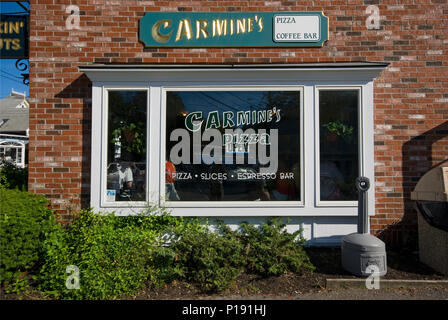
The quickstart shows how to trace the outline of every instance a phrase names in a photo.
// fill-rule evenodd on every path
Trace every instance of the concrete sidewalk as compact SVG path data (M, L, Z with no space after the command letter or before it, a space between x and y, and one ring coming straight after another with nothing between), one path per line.
M198 300L444 300L448 301L448 288L438 287L433 287L429 288L418 288L396 289L381 289L377 290L373 289L370 290L366 289L328 289L330 290L325 289L319 292L313 293L307 293L290 296L261 295L239 296L230 296L214 297L206 296L198 298Z

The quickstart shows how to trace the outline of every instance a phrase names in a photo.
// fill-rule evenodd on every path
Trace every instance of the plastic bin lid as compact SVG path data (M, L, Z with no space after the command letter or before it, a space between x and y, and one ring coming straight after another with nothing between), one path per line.
M421 201L435 201L448 202L448 162L446 162L432 169L423 175L417 184L414 190L411 194L411 199Z
M355 250L359 250L365 252L385 252L385 243L376 237L372 235L367 233L363 234L359 233L353 233L348 235L347 235L342 238L342 244L345 248Z
M439 229L448 232L448 202L441 202L431 201L433 202L425 201L416 201L416 209L421 215L431 226Z

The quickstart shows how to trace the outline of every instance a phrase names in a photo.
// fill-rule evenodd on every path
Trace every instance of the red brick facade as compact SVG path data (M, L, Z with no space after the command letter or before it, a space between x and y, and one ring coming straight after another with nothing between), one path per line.
M67 214L89 204L90 174L91 87L88 78L78 71L78 66L99 63L140 64L270 64L373 61L390 63L389 67L375 80L374 99L375 121L375 163L376 215L371 220L372 230L387 240L395 240L402 229L415 224L415 213L409 196L419 178L429 168L448 157L448 5L446 0L381 1L377 0L271 1L170 1L99 0L31 0L30 53L30 120L29 191L47 195L63 218L68 218ZM145 48L138 40L138 22L146 11L322 11L329 19L329 39L322 48ZM69 5L79 6L79 29L68 30L65 24L70 15L66 11ZM370 4L378 7L380 22L379 29L367 29L366 22L370 14L365 11Z

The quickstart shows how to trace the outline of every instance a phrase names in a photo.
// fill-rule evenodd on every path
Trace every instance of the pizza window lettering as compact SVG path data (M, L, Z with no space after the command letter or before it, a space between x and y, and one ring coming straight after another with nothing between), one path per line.
M206 91L181 91L174 90L166 92L165 181L165 201L301 201L301 175L300 98L300 90Z

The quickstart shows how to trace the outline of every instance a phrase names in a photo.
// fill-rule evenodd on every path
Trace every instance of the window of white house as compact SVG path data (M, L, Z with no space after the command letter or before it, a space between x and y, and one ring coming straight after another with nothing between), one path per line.
M106 201L112 202L117 201L145 201L146 199L147 148L147 91L119 90L109 90L107 99L108 103L107 118L107 154Z
M166 89L165 166L165 201L301 201L301 91L297 89L243 89L178 89Z
M0 166L4 161L7 162L12 163L18 166L23 168L25 165L25 161L24 157L25 155L25 144L22 142L4 141L0 141Z
M359 198L355 185L356 178L360 175L359 154L359 129L360 89L318 89L319 113L319 147L320 201L355 201Z

